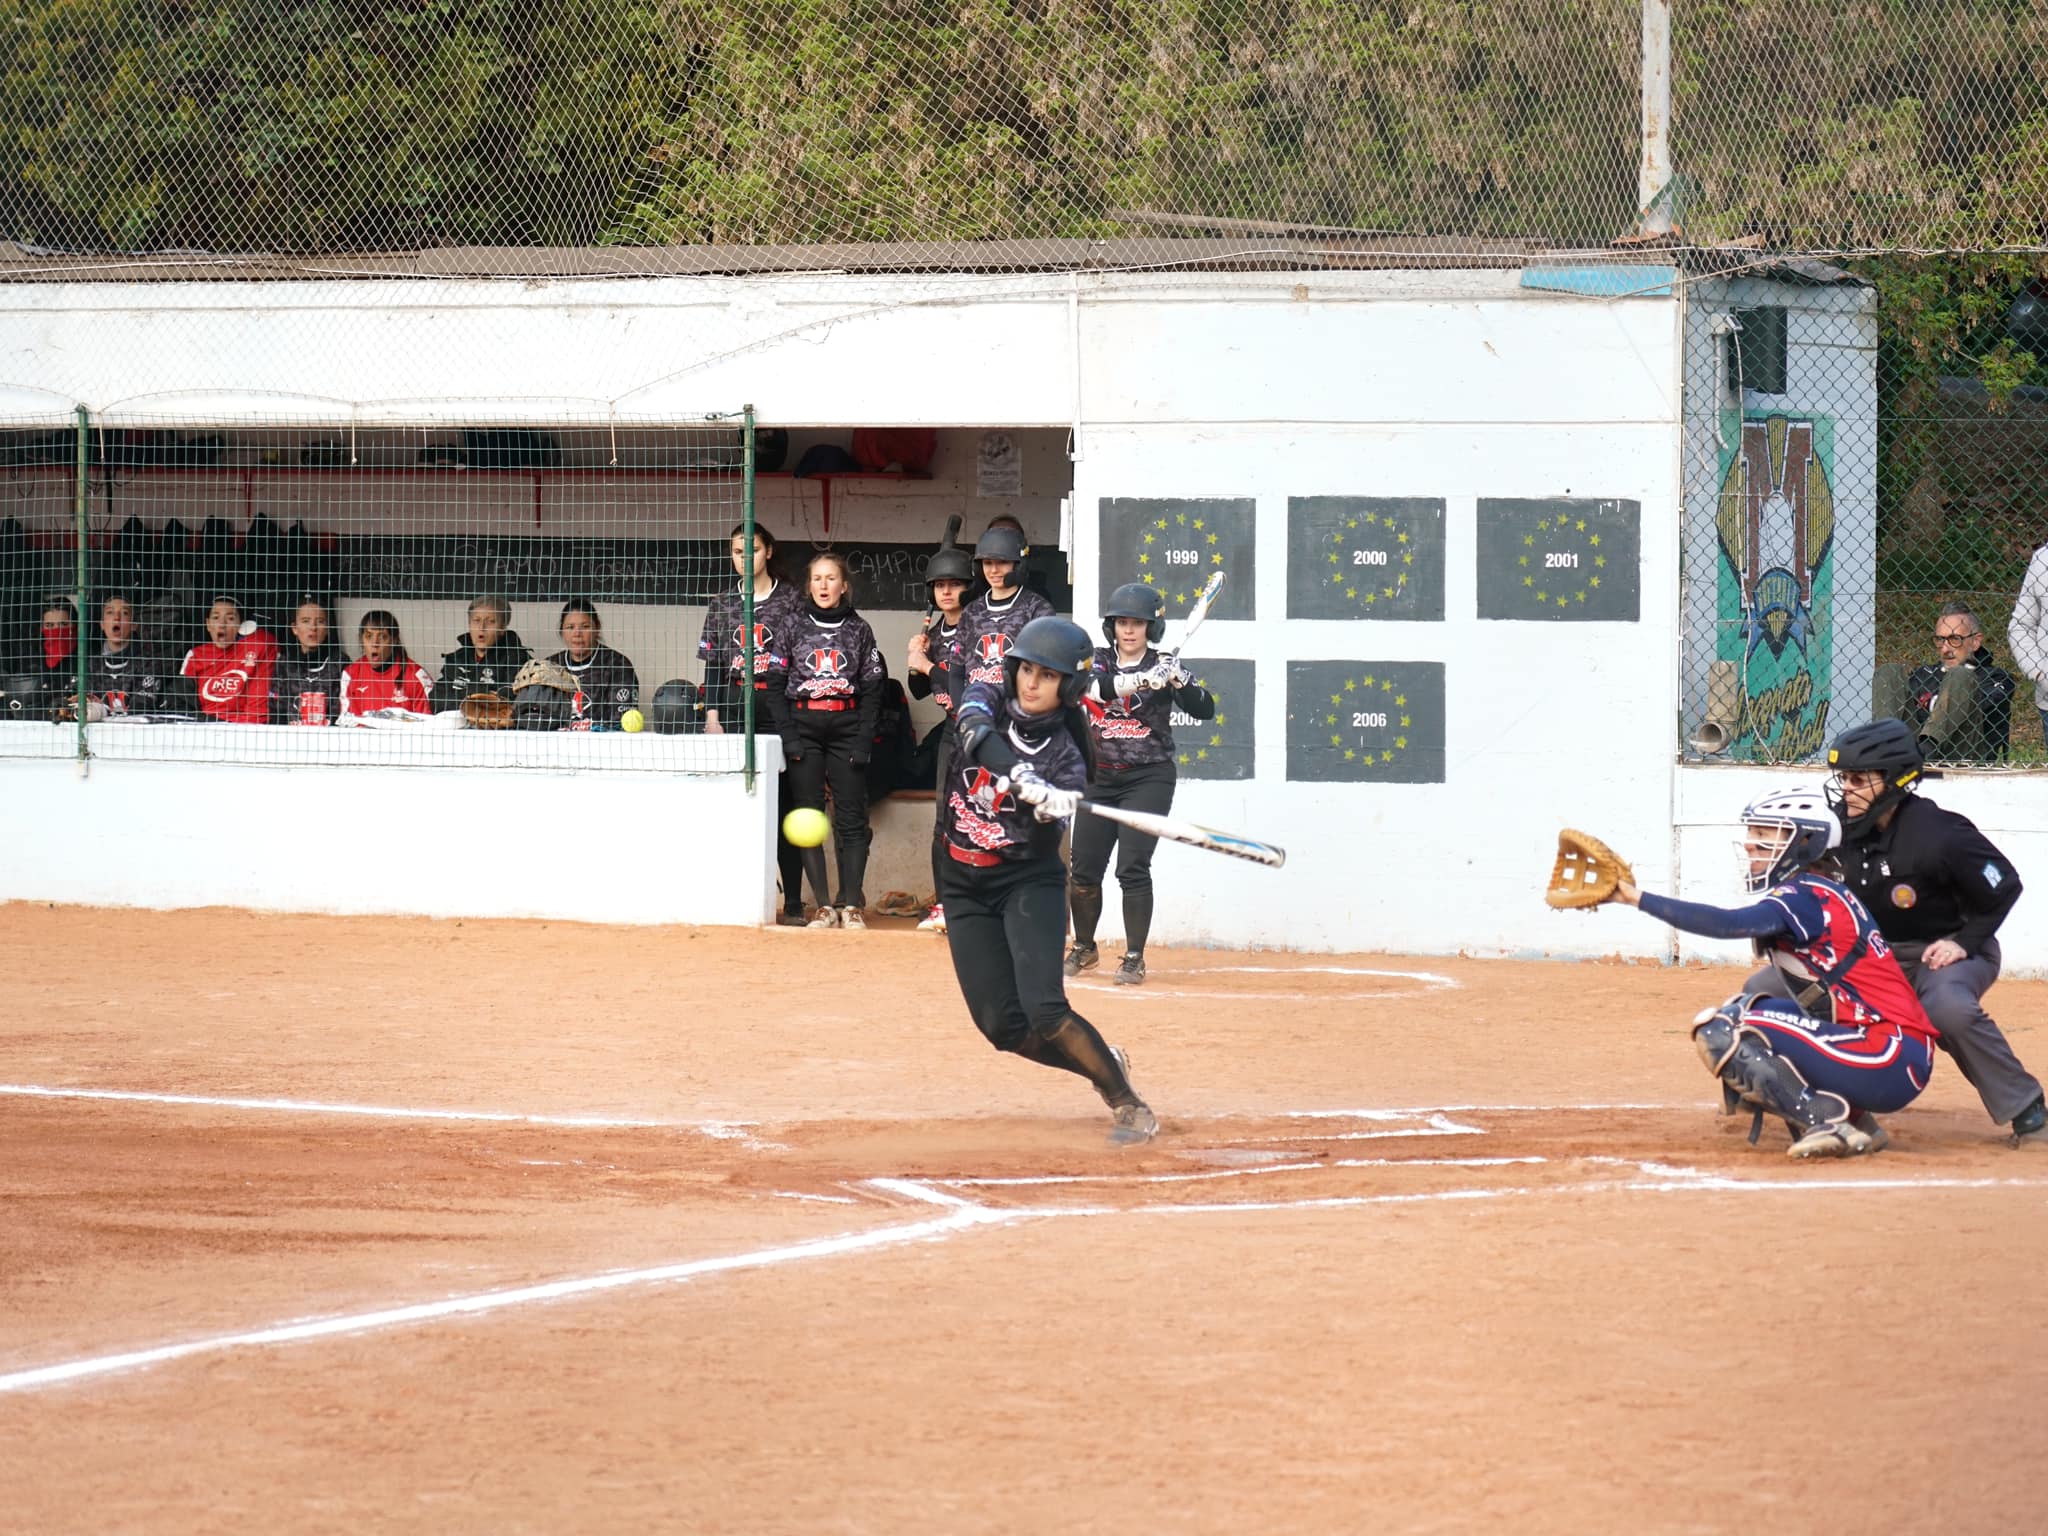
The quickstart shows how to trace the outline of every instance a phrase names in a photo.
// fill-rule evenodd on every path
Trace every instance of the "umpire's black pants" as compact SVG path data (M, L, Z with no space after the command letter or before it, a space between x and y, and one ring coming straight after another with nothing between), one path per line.
M1062 965L1067 916L1064 866L1057 858L1040 857L978 868L941 855L939 893L946 915L946 935L958 982L976 1026L998 1050L1018 1052L1028 1035L1049 1036L1071 1012L1065 992Z

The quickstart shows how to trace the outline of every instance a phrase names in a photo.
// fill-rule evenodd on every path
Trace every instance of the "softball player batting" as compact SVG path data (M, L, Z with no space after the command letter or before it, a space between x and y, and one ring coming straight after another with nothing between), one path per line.
M947 844L940 894L946 912L947 938L960 988L978 1028L996 1049L1085 1077L1113 1110L1112 1144L1142 1143L1157 1134L1158 1119L1130 1085L1127 1057L1071 1008L1064 991L1060 957L1066 928L1066 872L1059 849L1061 823L1076 813L1088 776L1088 732L1079 706L1091 667L1092 647L1086 632L1069 620L1041 616L1023 627L1003 657L1000 684L977 682L967 686L956 713L957 742L938 813Z
M1173 658L1165 659L1154 647L1164 634L1164 595L1140 582L1117 587L1106 605L1102 628L1110 646L1095 650L1093 673L1102 708L1090 710L1094 771L1086 791L1089 800L1162 815L1170 811L1178 778L1170 717L1176 707L1197 721L1214 718L1215 702ZM1158 839L1131 827L1090 816L1075 822L1072 843L1072 881L1069 894L1074 939L1063 966L1070 977L1100 964L1095 935L1104 904L1103 880L1112 850L1118 850L1117 872L1124 922L1125 952L1113 979L1120 985L1140 985L1147 975L1144 954L1155 905L1150 867Z
M1752 1142L1767 1112L1781 1116L1793 1133L1792 1157L1842 1157L1878 1152L1890 1139L1871 1112L1900 1110L1918 1096L1931 1077L1936 1030L1865 906L1842 882L1833 856L1842 839L1841 824L1818 788L1769 793L1744 810L1745 888L1762 896L1751 906L1731 910L1644 893L1625 877L1613 895L1680 930L1715 938L1749 938L1782 976L1789 999L1744 992L1694 1019L1693 1042L1722 1085L1726 1111L1753 1110Z

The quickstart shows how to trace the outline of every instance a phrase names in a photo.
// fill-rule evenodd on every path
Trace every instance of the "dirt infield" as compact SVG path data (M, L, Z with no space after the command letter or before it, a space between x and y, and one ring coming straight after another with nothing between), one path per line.
M2048 1148L2009 1149L1948 1061L1880 1158L1805 1167L1721 1117L1684 1025L1740 978L1720 969L1156 951L1142 992L1088 982L1076 1003L1130 1053L1165 1133L1148 1148L1110 1149L1106 1114L1082 1081L990 1053L957 1003L942 942L906 931L806 933L117 912L1 906L0 1525L25 1531L816 1532L2013 1530L2038 1520L2047 1464ZM2048 1071L2048 984L2003 982L1989 1000L2024 1061Z

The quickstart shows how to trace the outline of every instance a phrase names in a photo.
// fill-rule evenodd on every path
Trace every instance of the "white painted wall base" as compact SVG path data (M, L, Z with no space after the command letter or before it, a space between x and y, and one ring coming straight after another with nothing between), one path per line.
M273 911L558 919L613 923L758 925L769 918L775 897L772 857L779 744L763 742L764 771L751 795L739 773L688 775L640 771L411 768L371 762L289 767L147 761L0 760L0 799L9 814L0 898L163 909L221 905Z

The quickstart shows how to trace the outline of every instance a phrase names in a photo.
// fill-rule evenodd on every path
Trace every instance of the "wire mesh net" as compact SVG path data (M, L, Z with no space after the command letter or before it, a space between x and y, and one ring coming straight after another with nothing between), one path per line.
M7 753L282 764L348 762L729 771L745 766L704 715L706 618L712 598L737 586L730 538L748 517L750 427L736 417L654 428L565 419L521 428L378 427L246 419L203 423L126 417L121 425L20 426L0 436L10 457L11 515L0 528L7 561Z

